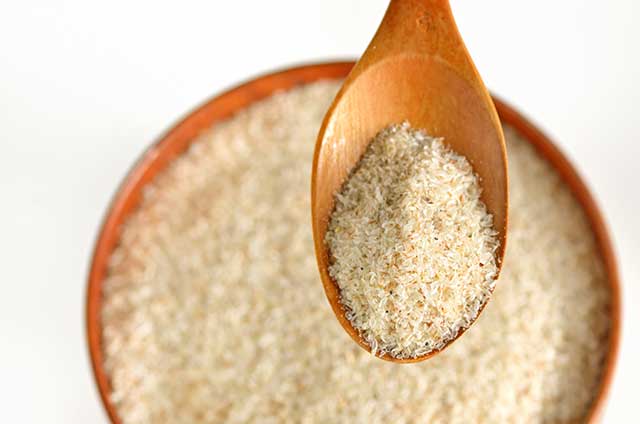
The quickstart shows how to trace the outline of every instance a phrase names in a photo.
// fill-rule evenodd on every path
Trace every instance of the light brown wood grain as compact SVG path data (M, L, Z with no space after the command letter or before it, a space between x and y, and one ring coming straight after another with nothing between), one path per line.
M326 115L318 136L312 171L312 220L315 248L320 275L326 295L339 322L356 343L370 352L370 347L343 314L338 286L329 275L330 254L324 241L329 219L334 207L334 197L374 136L386 126L407 121L414 127L422 129L432 136L445 138L445 143L468 159L481 180L482 199L493 216L500 244L496 257L500 268L506 245L508 208L508 181L506 151L502 129L493 103L461 39L447 0L392 0L378 30L367 49L348 76ZM435 350L425 355L410 359L398 359L386 354L380 358L399 363L410 363L428 359L442 350Z
M87 281L86 306L86 325L87 343L93 372L100 397L111 422L115 424L123 424L110 397L111 382L104 366L101 313L103 300L102 291L107 272L109 258L119 243L121 227L138 207L145 185L166 169L173 160L189 147L199 133L234 115L251 104L281 90L287 90L299 85L326 79L345 78L354 65L354 62L331 62L292 68L261 76L216 96L192 111L148 149L133 165L114 195L97 236ZM570 163L547 136L540 131L522 115L495 97L494 103L502 121L516 129L556 170L577 198L585 212L595 236L604 261L612 302L610 313L611 326L608 350L602 379L588 414L588 423L596 423L601 414L612 382L619 350L621 322L621 300L620 281L615 254L607 228L598 207L585 184Z

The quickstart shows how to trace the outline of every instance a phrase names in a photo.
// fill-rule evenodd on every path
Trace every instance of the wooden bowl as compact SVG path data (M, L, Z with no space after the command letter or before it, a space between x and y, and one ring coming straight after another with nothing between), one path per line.
M143 187L184 151L200 132L225 119L256 101L268 97L276 91L285 90L322 79L333 79L344 78L353 66L353 62L332 62L291 68L262 76L240 85L216 97L195 109L150 147L134 165L119 187L107 212L96 242L88 280L86 320L89 349L93 371L101 398L112 423L117 424L121 422L108 395L111 391L110 382L103 365L101 316L102 286L106 275L109 258L119 241L119 229L140 202ZM612 325L603 378L588 416L588 422L596 422L601 413L610 388L618 354L621 320L621 302L619 274L610 238L600 211L586 186L567 159L542 132L515 110L501 101L494 98L495 105L502 121L512 126L532 144L554 167L570 188L586 212L604 260L612 297L611 310Z

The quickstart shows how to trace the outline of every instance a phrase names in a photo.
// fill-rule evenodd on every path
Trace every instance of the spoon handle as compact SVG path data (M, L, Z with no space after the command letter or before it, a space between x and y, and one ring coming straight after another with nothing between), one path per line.
M357 64L352 76L356 77L360 70L365 70L379 61L398 55L429 55L448 64L466 79L472 81L480 78L477 71L469 58L467 50L460 35L451 10L449 0L391 0L384 17L365 54Z

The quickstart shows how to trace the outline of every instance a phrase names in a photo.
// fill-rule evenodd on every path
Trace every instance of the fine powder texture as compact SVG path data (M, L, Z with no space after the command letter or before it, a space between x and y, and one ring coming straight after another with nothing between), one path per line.
M123 228L120 247L114 252L104 289L103 342L106 369L113 388L110 397L124 423L418 423L581 422L598 390L607 345L609 291L593 236L581 208L552 168L513 132L507 128L511 198L509 241L504 266L491 301L475 324L446 351L423 363L399 366L374 357L355 344L335 319L319 281L309 219L309 179L315 138L323 116L339 86L337 82L312 84L266 99L206 133L148 187L141 205Z
M446 147L441 139L433 138L405 124L388 126L375 137L335 197L336 206L331 216L325 240L332 258L329 272L340 288L340 300L346 316L375 354L388 354L397 358L415 358L440 349L471 325L490 296L498 270L495 258L498 242L492 226L492 217L480 199L481 190L478 179L466 158Z

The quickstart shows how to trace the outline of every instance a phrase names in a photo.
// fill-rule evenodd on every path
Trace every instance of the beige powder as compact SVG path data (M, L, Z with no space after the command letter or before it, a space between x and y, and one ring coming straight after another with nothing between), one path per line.
M446 147L442 140L431 137L405 124L388 126L375 137L335 197L336 207L331 215L325 240L331 256L330 274L340 288L340 299L346 316L376 354L388 354L397 358L414 358L441 349L474 321L489 298L498 272L495 256L499 243L492 225L492 219L480 197L481 190L478 178L467 159Z
M507 129L511 190L509 243L502 273L491 301L472 328L446 351L425 363L401 366L377 360L354 343L336 321L324 295L316 268L309 219L309 182L312 153L319 124L339 84L317 83L266 99L202 135L195 144L148 187L142 204L123 227L120 247L114 252L104 288L103 328L105 363L114 390L110 396L124 423L361 423L580 422L592 401L600 380L607 339L609 291L593 238L580 207L554 171L512 131Z

